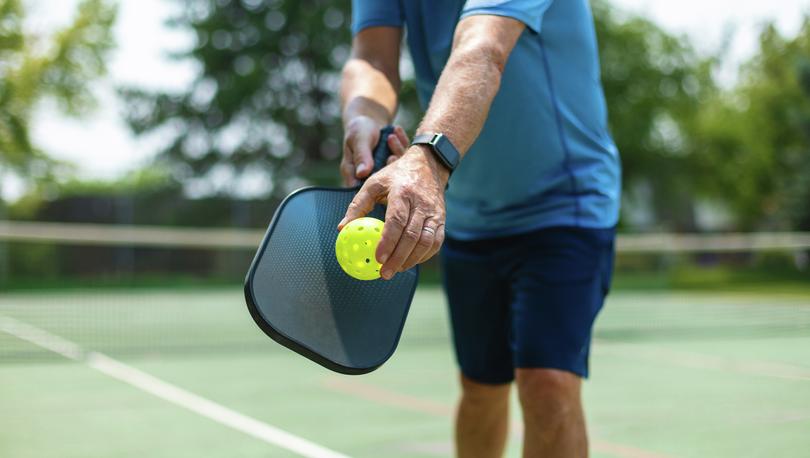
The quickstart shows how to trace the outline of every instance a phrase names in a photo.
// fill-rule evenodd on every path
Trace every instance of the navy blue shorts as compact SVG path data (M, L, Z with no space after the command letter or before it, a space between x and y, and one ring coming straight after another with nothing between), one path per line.
M470 241L446 240L442 250L443 279L449 304L456 355L463 374L475 381L492 384L507 383L513 381L515 368L551 368L569 371L582 377L587 377L592 326L608 292L613 268L615 230L557 227L509 237Z

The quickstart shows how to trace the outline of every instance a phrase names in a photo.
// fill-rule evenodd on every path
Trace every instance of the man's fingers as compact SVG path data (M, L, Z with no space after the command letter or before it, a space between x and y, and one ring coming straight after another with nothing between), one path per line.
M408 258L403 263L399 270L400 271L404 271L413 267L424 259L430 253L433 248L435 239L437 235L437 229L432 221L426 220L421 230L420 237Z
M383 278L390 279L393 275L401 270L404 262L409 258L421 239L423 232L423 228L424 218L412 208L411 211L410 219L402 232L399 240L390 257L381 267L381 274Z
M388 135L388 144L391 149L392 155L396 156L400 156L404 154L407 150L409 146L409 140L407 135L404 130L401 126L395 126L393 133Z
M434 256L439 252L444 241L445 236L444 223L437 228L435 237L431 249L416 263L420 264L425 262Z
M385 264L393 252L410 218L410 202L406 199L399 196L388 196L388 204L385 217L385 222L381 238L376 251L375 256L378 262Z
M397 138L400 144L402 144L407 151L410 141L404 129L400 126L396 126L394 130L394 134Z
M340 167L340 171L343 181L346 186L355 186L358 182L355 176L355 167L345 155L344 158L341 162Z
M396 161L400 157L405 154L410 145L410 142L407 135L401 126L396 126L393 133L388 135L387 142L391 153L386 162L386 166Z
M338 223L338 230L341 230L348 223L353 220L364 216L372 210L377 200L383 192L383 188L381 184L375 181L367 181L361 188L348 206L347 211L343 219Z
M389 134L387 138L387 142L392 156L402 156L405 152L406 148L401 142L399 138L394 134Z

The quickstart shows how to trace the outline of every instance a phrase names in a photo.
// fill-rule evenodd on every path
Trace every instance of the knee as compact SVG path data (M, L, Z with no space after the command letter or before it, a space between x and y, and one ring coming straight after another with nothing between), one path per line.
M470 406L487 406L502 403L508 403L509 397L510 384L486 384L475 381L461 374L462 402Z
M520 402L525 418L544 423L554 424L564 422L570 417L579 413L580 409L580 389L581 381L579 377L569 372L549 369L517 369L516 374L516 381Z

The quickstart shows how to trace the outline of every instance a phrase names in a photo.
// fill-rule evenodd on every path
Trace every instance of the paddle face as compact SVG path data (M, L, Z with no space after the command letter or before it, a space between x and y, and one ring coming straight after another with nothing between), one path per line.
M262 330L279 343L334 371L350 374L362 374L376 369L393 354L399 339L417 283L418 268L395 275L391 280L360 281L350 277L339 266L335 253L335 241L338 234L337 225L344 215L349 204L359 188L341 189L312 187L298 190L286 198L278 208L248 273L245 284L246 299L251 315ZM384 207L378 205L368 216L384 219Z

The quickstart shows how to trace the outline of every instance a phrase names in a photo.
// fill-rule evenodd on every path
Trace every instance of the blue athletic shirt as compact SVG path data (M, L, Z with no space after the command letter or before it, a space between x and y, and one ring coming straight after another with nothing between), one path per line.
M619 154L607 127L607 111L600 79L599 60L592 14L587 0L398 0L353 0L353 34L372 26L406 27L408 45L415 69L417 88L422 105L426 107L450 54L455 27L461 18L483 14L512 17L527 25L510 56L503 74L500 89L493 102L483 130L452 176L446 195L447 212L446 231L451 238L469 240L524 233L544 227L567 226L590 228L610 228L618 222L621 174Z

